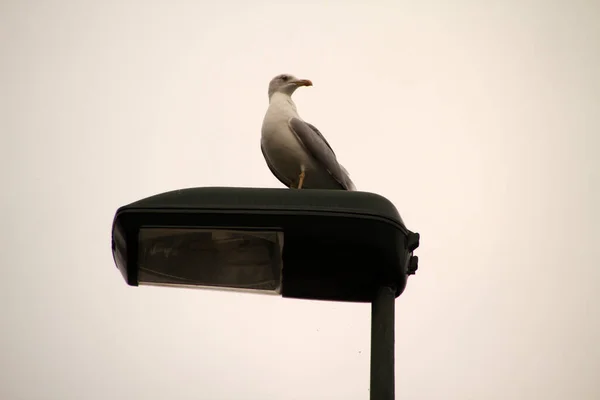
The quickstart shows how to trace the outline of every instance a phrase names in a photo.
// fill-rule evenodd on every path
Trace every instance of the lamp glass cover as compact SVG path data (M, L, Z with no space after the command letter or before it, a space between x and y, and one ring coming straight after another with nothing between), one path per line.
M142 227L139 232L138 243L138 281L140 285L185 286L228 290L259 292L277 294L281 291L282 267L283 232L265 231L180 228L164 228Z

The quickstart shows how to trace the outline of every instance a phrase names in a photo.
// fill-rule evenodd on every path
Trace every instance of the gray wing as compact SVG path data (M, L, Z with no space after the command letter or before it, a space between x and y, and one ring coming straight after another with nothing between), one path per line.
M335 153L327 141L318 129L312 125L303 121L293 116L288 123L292 131L302 143L307 151L323 168L327 170L332 177L346 190L353 190L354 187L346 171L338 162Z
M320 131L313 125L307 122L303 121L303 122L316 132L329 148L334 155L335 157L335 154L332 148Z

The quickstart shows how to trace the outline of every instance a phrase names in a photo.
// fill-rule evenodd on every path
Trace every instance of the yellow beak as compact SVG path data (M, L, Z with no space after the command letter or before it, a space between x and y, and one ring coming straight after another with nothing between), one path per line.
M295 84L298 86L311 86L313 85L311 81L307 79L302 79L294 81L294 85Z

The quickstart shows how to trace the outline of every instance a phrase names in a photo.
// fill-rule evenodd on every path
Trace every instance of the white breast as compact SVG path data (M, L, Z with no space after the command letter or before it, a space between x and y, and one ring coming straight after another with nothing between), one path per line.
M275 93L272 97L262 125L262 134L261 139L264 148L271 159L277 159L283 157L291 159L296 163L307 167L311 160L304 148L295 135L290 129L288 123L289 119L293 117L299 118L295 105L289 96L279 93Z

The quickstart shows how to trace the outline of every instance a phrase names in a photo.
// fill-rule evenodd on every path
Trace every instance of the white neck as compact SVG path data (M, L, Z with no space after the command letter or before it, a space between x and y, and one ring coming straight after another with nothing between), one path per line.
M283 101L294 103L290 95L280 92L274 92L270 99L270 103L274 102L275 101L279 102Z
M290 95L280 92L276 92L270 97L269 105L281 110L291 109L292 113L297 115L297 109L295 104Z

